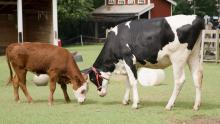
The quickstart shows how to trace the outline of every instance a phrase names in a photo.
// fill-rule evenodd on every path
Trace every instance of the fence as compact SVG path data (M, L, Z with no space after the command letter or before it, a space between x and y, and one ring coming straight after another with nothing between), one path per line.
M214 62L218 63L220 62L219 47L220 30L204 30L202 31L202 35L201 52L201 60L203 60L205 62Z
M62 43L62 45L78 44L81 44L83 46L85 44L89 44L100 43L104 43L106 39L107 38L97 38L93 36L92 36L81 35L77 36L73 38L67 40L63 40Z

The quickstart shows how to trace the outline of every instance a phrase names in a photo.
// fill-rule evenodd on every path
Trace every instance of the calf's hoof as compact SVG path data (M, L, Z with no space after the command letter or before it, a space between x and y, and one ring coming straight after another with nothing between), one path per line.
M19 100L14 101L18 104L22 102Z
M166 111L171 111L173 107L174 106L170 106L168 104L165 108Z
M48 106L52 106L53 104L54 103L48 102Z
M194 112L195 111L198 111L201 104L201 102L196 102L193 107Z
M134 104L133 102L132 107L134 109L138 109L138 104Z
M193 108L194 111L198 111L199 109L199 105L197 106L194 105Z
M83 102L78 102L79 105L83 105L85 103Z
M33 104L33 101L30 101L27 103L32 104Z
M70 103L71 102L69 98L68 100L64 100L67 102L65 103Z
M30 104L34 103L33 102L32 98L28 100L28 103Z
M122 103L124 105L128 105L130 101L131 100L123 100Z

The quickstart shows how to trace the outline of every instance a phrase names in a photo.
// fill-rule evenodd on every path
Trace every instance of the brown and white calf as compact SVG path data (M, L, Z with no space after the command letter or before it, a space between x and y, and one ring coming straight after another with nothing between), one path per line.
M14 43L9 45L6 49L6 54L8 65L10 69L10 82L12 81L13 83L15 99L19 103L19 98L18 89L20 86L28 100L28 102L32 102L32 97L30 96L26 87L26 77L27 71L33 72L37 74L48 74L50 81L50 94L48 100L48 104L52 106L53 100L53 96L56 86L56 81L60 84L63 91L66 102L70 101L69 97L67 93L67 88L66 84L71 83L74 90L74 94L78 101L80 103L84 102L86 97L87 89L87 83L85 77L81 73L75 61L73 60L72 55L69 51L63 48L48 44L44 43L30 43L26 42L22 44ZM15 75L12 80L13 73L12 68L14 69Z

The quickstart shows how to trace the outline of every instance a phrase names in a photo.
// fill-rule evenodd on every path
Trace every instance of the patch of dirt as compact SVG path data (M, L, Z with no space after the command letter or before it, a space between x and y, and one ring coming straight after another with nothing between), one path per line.
M196 115L194 116L193 116L191 120L182 121L178 120L174 119L176 120L172 119L171 124L220 124L220 118L212 118L206 117L202 115Z
M186 124L220 124L220 118L210 118L199 115L195 116L193 116L192 120L187 121Z

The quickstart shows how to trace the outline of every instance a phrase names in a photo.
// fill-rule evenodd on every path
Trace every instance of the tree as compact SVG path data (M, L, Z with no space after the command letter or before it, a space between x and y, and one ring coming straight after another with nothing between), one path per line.
M62 40L69 39L84 33L84 34L89 33L86 35L91 34L91 33L94 29L91 19L91 12L96 8L104 4L104 0L59 0L58 3L58 10L59 36Z
M81 19L87 19L88 17L88 16L93 9L93 1L91 0L60 0L58 3L58 12L60 19L60 20L69 18L70 19L74 20Z
M189 0L177 0L177 5L174 9L174 14L192 14L194 13L193 9L195 9L195 14L202 16L206 15L213 16L218 15L217 10L216 4L217 4L216 0L192 0L191 4L187 1Z
M191 8L190 9L190 4L186 1L188 0L177 0L176 3L177 1L177 6L174 7L174 12L173 13L174 15L179 14L187 14L185 15L190 14L193 12Z
M196 11L197 11L196 13L200 15L205 15L214 16L218 16L216 4L217 4L216 0L196 0L196 7L197 7Z
M96 8L102 5L104 5L105 0L93 0L94 6L94 8Z
M58 3L58 14L59 32L59 37L62 39L67 39L71 38L80 34L82 29L82 22L89 19L90 17L90 13L93 9L93 0L59 0Z

